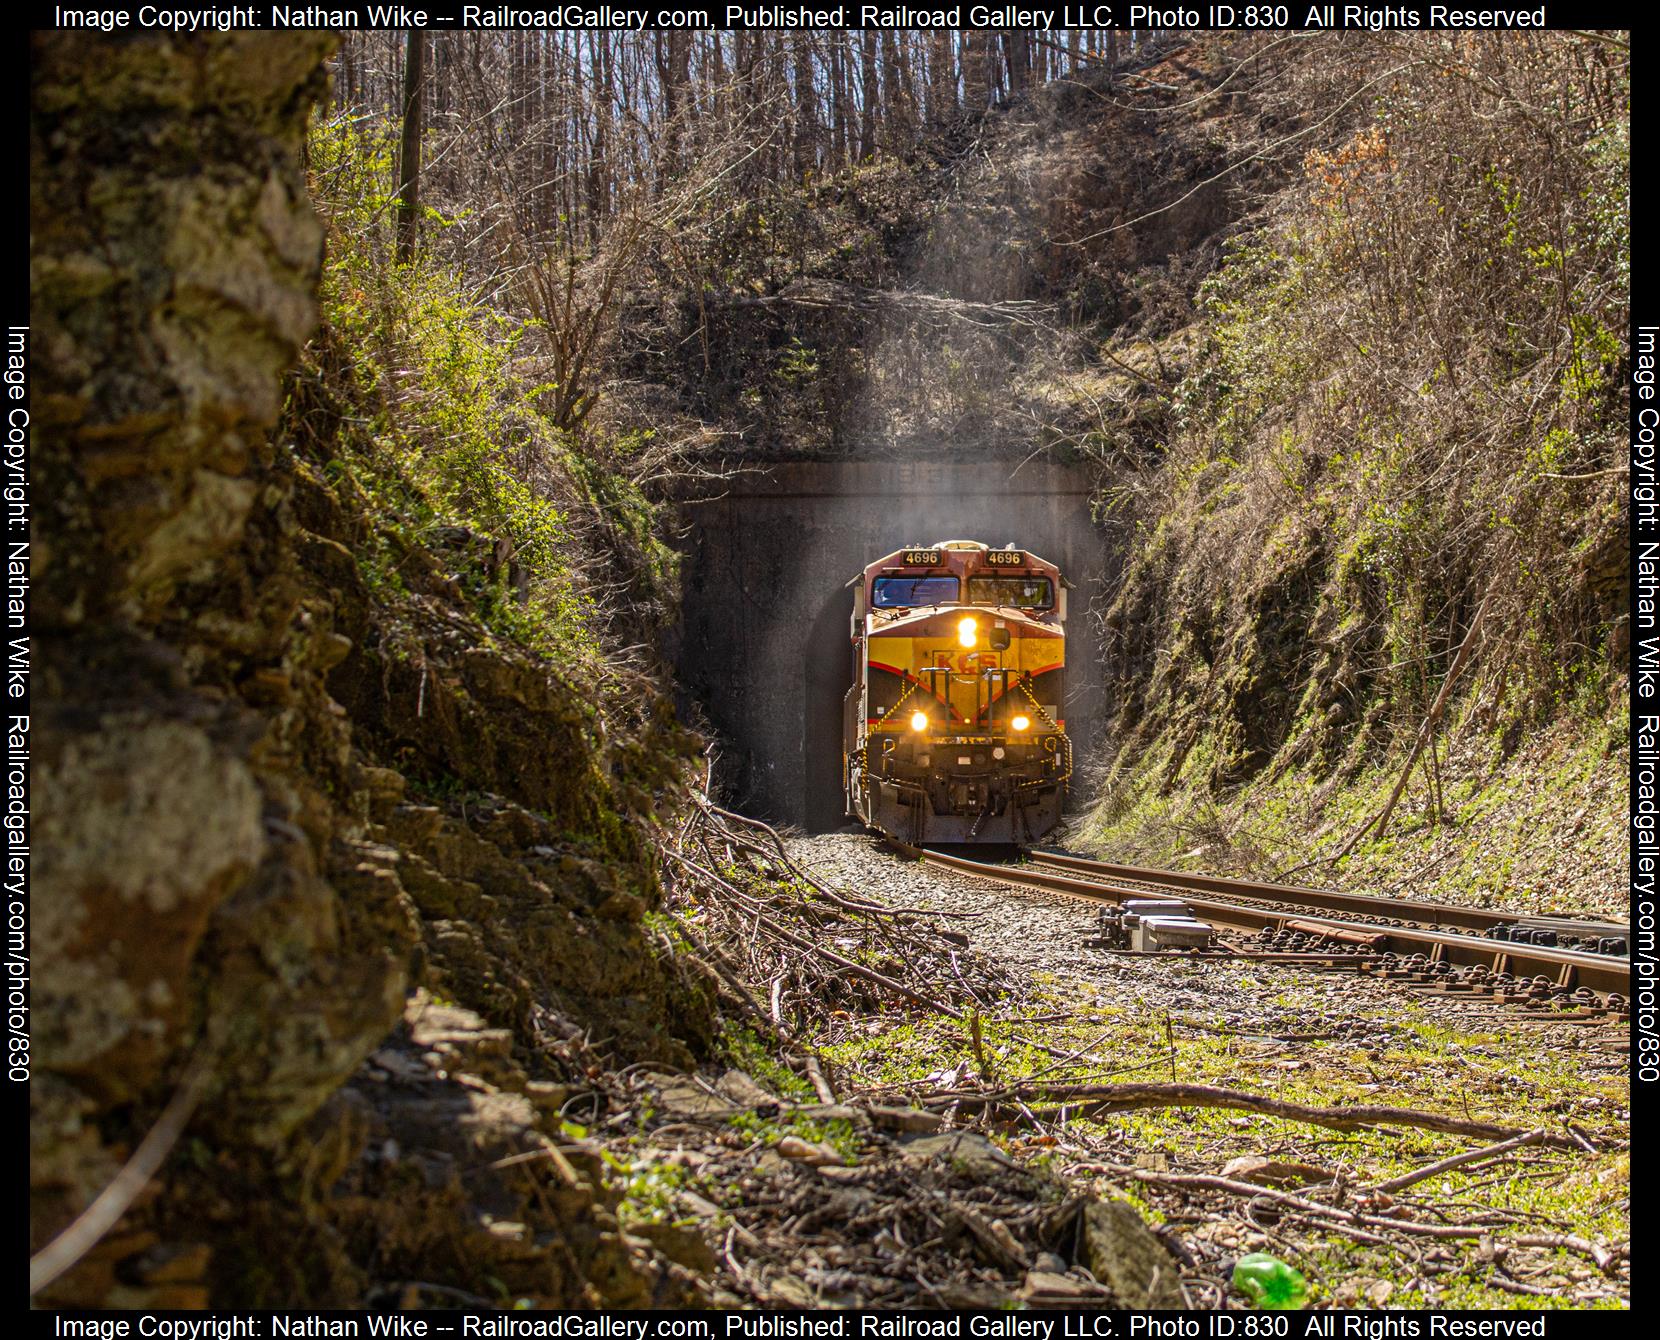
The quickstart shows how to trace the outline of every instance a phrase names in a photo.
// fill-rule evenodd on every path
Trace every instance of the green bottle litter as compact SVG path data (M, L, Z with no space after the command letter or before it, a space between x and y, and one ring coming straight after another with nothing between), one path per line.
M1259 1307L1274 1309L1300 1309L1308 1300L1308 1285L1299 1272L1274 1256L1264 1253L1252 1253L1240 1259L1235 1265L1232 1276L1233 1286Z

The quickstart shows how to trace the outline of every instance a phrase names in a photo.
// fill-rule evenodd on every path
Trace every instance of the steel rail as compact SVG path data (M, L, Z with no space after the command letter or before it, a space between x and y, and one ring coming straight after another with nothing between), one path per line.
M1369 895L1117 864L1043 850L1027 851L1030 863L1099 877L1105 880L1127 880L1207 893L1276 900L1358 915L1407 919L1434 927L1459 928L1480 931L1499 925L1547 926L1580 936L1629 936L1629 926L1601 920L1551 917L1486 908L1477 908L1441 903L1399 900Z
M1456 967L1481 966L1523 979L1541 976L1561 987L1588 989L1604 996L1614 993L1630 998L1630 967L1629 960L1564 948L1518 944L1427 927L1377 926L1304 911L1235 903L1190 895L1185 900L1196 915L1221 928L1252 932L1278 929L1290 921L1315 921L1339 930L1358 931L1377 938L1379 947L1402 956L1418 955ZM994 865L907 844L894 844L908 854L927 863L1010 886L1035 889L1093 901L1120 902L1148 897L1148 891L1028 866ZM1230 884L1256 890L1271 888L1230 880ZM1397 917L1413 904L1391 904Z

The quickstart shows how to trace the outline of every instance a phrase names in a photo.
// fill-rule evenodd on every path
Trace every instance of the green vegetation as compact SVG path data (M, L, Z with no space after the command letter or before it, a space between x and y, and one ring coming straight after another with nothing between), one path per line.
M1207 863L1280 870L1353 849L1350 867L1396 881L1435 856L1434 838L1455 828L1465 852L1433 872L1437 892L1493 896L1507 886L1502 862L1524 862L1543 813L1600 806L1584 784L1612 785L1624 744L1609 726L1626 714L1625 393L1618 366L1629 322L1629 97L1626 66L1601 54L1584 68L1577 39L1533 44L1474 38L1430 43L1380 82L1380 94L1340 146L1309 154L1261 226L1241 237L1199 291L1201 346L1169 403L1162 454L1152 474L1114 496L1135 532L1124 583L1105 618L1118 750L1088 836L1096 846L1170 860L1194 848ZM1508 806L1497 771L1526 744L1537 795ZM1610 865L1617 836L1598 823L1583 842L1585 870ZM1381 822L1414 741L1427 737L1403 806Z
M407 593L419 574L451 598L462 598L493 635L555 660L575 679L601 678L607 622L623 613L596 600L606 564L625 554L633 565L621 575L631 597L626 617L645 621L668 600L675 578L674 556L656 536L656 512L636 485L603 462L626 460L641 444L584 439L556 428L541 407L555 387L544 379L538 322L516 314L433 246L405 265L392 261L393 147L390 133L342 117L314 122L309 161L316 195L330 230L320 299L321 328L291 394L289 417L298 430L332 427L330 483L362 491L381 524L356 555L371 589L391 598ZM415 549L437 558L441 571L427 575ZM429 211L430 227L450 222Z
M1456 1094L1459 1114L1475 1120L1525 1124L1533 1119L1527 1104L1547 1094L1588 1129L1619 1133L1627 1087L1617 1077L1586 1077L1572 1054L1534 1054L1511 1032L1457 1032L1425 1019L1393 1032L1388 1045L1359 1047L1338 1038L1292 1047L1221 1024L1100 1006L1077 1013L1036 1043L1030 1026L989 1019L983 1022L988 1079L1009 1085L1040 1075L1048 1082L1170 1081L1258 1091L1269 1074L1275 1098L1321 1107L1357 1103L1438 1108ZM902 1025L828 1043L821 1050L835 1065L885 1085L913 1084L956 1066L976 1065L969 1043L944 1020ZM1226 1109L1174 1108L1121 1113L1109 1121L1137 1133L1140 1147L1193 1155L1219 1136L1298 1129L1275 1118L1246 1115ZM1348 1136L1337 1161L1353 1161L1381 1178L1412 1166L1410 1157L1446 1139L1429 1133ZM1309 987L1287 985L1283 974L1264 984L1238 972L1232 987L1257 992L1276 1015L1316 1008L1320 1000ZM1048 1049L1082 1054L1062 1065ZM1059 1007L1067 997L1058 994L1046 1002ZM1526 1056L1525 1079L1518 1063Z
M821 1119L790 1112L776 1120L760 1116L751 1112L743 1112L729 1118L729 1126L749 1140L772 1147L788 1136L812 1143L824 1145L835 1151L848 1164L856 1163L860 1139L852 1123L843 1119Z
M1534 1150L1522 1162L1451 1169L1404 1193L1405 1201L1378 1200L1369 1213L1426 1197L1442 1216L1478 1215L1502 1257L1506 1233L1555 1231L1610 1244L1629 1234L1630 1156L1617 1150L1628 1129L1629 1086L1619 1074L1590 1075L1577 1052L1537 1047L1528 1032L1500 1024L1450 1027L1403 1001L1361 1041L1343 1033L1285 1042L1274 1036L1332 1022L1331 978L1251 965L1171 966L1173 975L1224 999L1251 995L1252 1029L1228 1024L1223 1017L1168 1014L1088 1001L1089 986L1056 980L1021 1010L1056 1013L1040 1028L1008 1020L983 1020L985 1075L994 1084L1171 1081L1235 1089L1317 1107L1375 1104L1444 1112L1522 1129L1565 1120L1610 1151L1594 1155ZM1358 1189L1401 1176L1456 1152L1445 1135L1400 1126L1339 1132L1230 1109L1170 1106L1069 1121L1074 1140L1107 1139L1118 1161L1151 1168L1216 1173L1234 1156L1259 1155L1310 1162ZM1416 1261L1395 1246L1371 1247L1315 1232L1307 1240L1324 1245L1294 1256L1316 1303L1506 1307L1534 1307L1537 1296L1496 1286L1492 1256L1465 1242L1424 1243L1427 1256ZM890 1089L938 1088L941 1071L979 1068L969 1037L951 1020L827 1025L820 1049L841 1073ZM1165 1222L1169 1208L1157 1187L1077 1162L1075 1153L1060 1167L1106 1195L1130 1202L1149 1223ZM1044 1140L1018 1121L993 1133L996 1142L1021 1159L1052 1162ZM1579 1279L1592 1267L1582 1256L1562 1254L1562 1270ZM1416 1291L1432 1276L1438 1293L1432 1301Z
M745 1072L783 1098L813 1100L813 1086L775 1058L773 1046L750 1026L729 1019L723 1021L720 1045L726 1059L735 1067Z
M674 1197L676 1192L686 1189L696 1189L706 1183L690 1174L684 1167L656 1160L631 1163L607 1152L606 1162L616 1177L622 1197L618 1207L618 1218L626 1228L641 1224L696 1222L675 1217Z
M1538 912L1568 909L1620 914L1626 899L1611 859L1623 840L1623 817L1609 801L1625 787L1625 726L1612 718L1560 722L1509 750L1496 735L1472 733L1441 757L1440 810L1421 769L1394 814L1389 835L1361 842L1341 867L1350 884L1421 898ZM1331 849L1377 814L1399 777L1401 758L1389 755L1365 763L1339 786L1307 766L1263 774L1218 794L1183 787L1161 788L1159 779L1173 748L1165 739L1148 754L1146 774L1116 791L1114 804L1092 812L1085 831L1089 845L1164 867L1186 864L1220 871L1273 872L1296 867ZM1211 742L1201 739L1190 752L1187 766L1201 777L1211 757ZM1318 883L1330 875L1318 864L1291 877Z

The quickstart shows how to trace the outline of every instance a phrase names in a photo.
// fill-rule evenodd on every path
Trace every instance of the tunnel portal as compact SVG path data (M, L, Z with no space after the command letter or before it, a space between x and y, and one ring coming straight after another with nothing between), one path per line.
M1093 755L1101 719L1095 633L1086 612L1110 575L1110 547L1090 519L1091 476L1085 470L1047 464L847 462L788 464L733 480L725 497L684 506L683 619L678 654L679 683L718 735L718 779L726 798L756 816L822 833L844 824L840 755L841 701L851 679L849 581L874 558L902 547L959 538L1015 546L1056 562L1074 588L1069 597L1066 719L1079 761Z

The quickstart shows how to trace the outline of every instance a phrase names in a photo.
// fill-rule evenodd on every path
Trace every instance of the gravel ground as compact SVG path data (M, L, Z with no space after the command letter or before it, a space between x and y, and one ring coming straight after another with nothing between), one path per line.
M1162 1010L1211 1026L1267 1034L1310 1031L1311 1023L1327 1036L1348 1037L1361 1044L1384 1040L1407 1024L1430 1022L1460 1031L1516 1031L1550 1048L1585 1052L1587 1073L1624 1071L1628 1059L1610 1045L1626 1033L1613 1025L1553 1023L1524 1018L1518 1011L1411 992L1346 972L1325 972L1254 962L1236 964L1115 956L1088 945L1097 918L1094 907L1064 896L1015 889L898 858L863 831L794 838L791 853L835 884L889 904L952 914L951 928L969 937L971 946L1035 985L1072 984L1098 993L1098 1004Z

